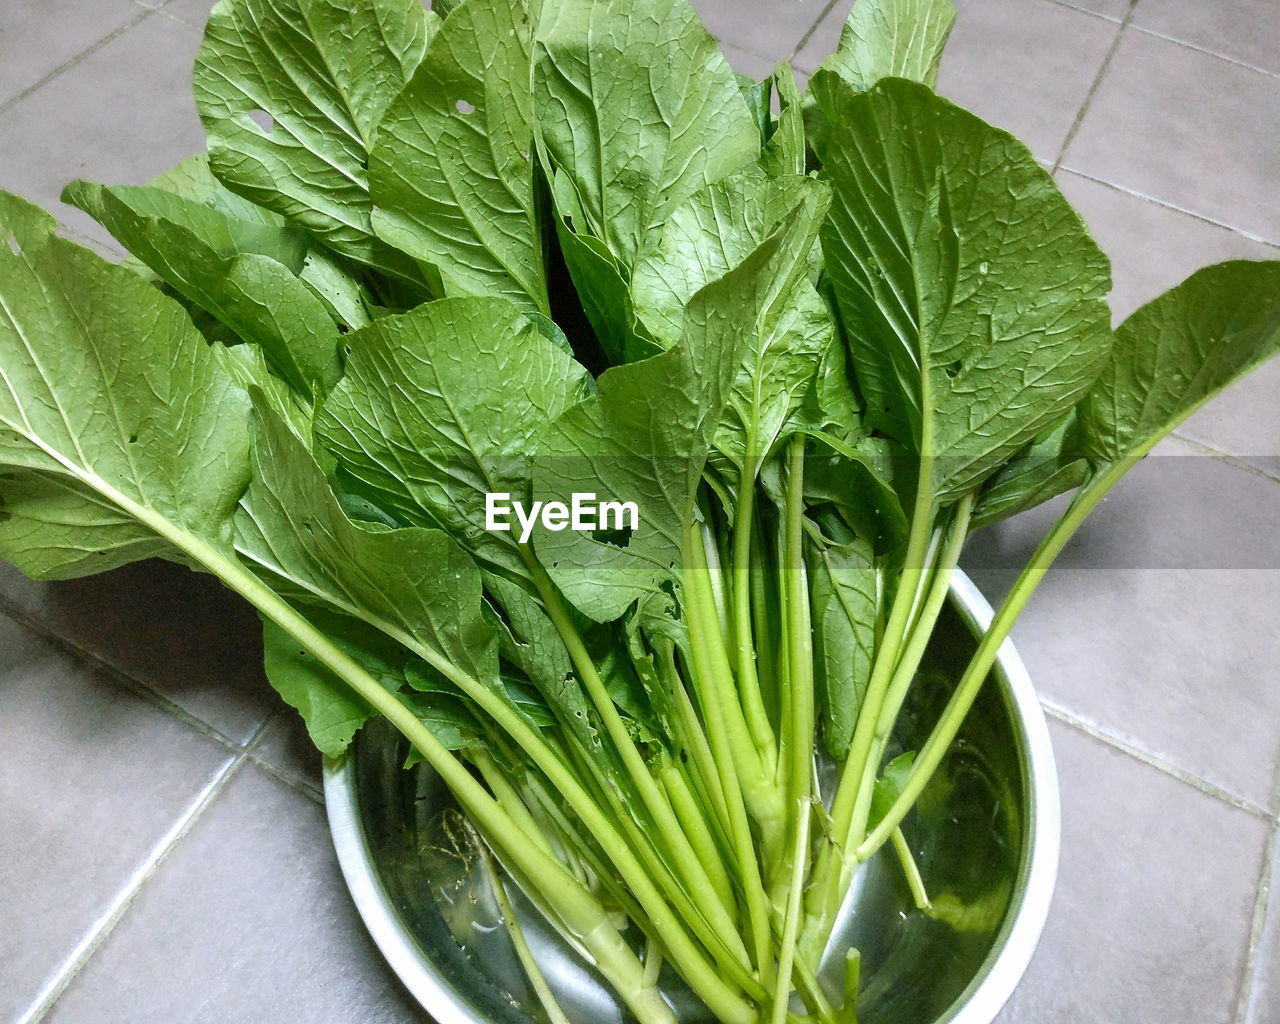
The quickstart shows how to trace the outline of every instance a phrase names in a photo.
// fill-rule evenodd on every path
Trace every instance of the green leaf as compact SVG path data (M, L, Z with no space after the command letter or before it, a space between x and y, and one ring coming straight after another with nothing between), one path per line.
M289 705L299 711L313 743L327 757L341 756L359 728L376 714L370 705L281 628L264 618L264 668L269 682ZM449 750L460 749L474 743L480 734L480 725L459 697L447 692L420 693L403 689L414 682L404 652L361 622L343 616L310 610L311 619L339 649L346 653L413 712ZM416 759L411 752L409 764Z
M503 657L525 674L565 727L576 735L585 750L597 757L601 744L594 722L594 712L576 677L565 645L555 627L537 600L517 584L500 576L493 575L486 578L486 586L502 609L503 616L493 615Z
M596 335L600 346L611 364L634 362L656 353L657 347L639 332L628 281L628 272L618 262L603 241L579 230L585 219L573 185L563 172L555 172L552 184L555 212L555 230L565 264L584 312Z
M603 241L621 267L629 271L648 231L662 222L674 206L704 186L746 165L759 155L760 137L732 70L686 0L559 0L545 15L539 34L535 89L535 112L552 165L571 179L582 204L583 219L574 229Z
M822 717L824 743L829 753L840 762L846 757L869 680L875 648L879 597L878 574L870 541L856 539L841 543L819 543L812 545L809 561L815 655L815 678L817 705Z
M195 66L194 81L197 107L208 134L209 163L215 175L233 191L298 223L340 253L393 274L417 278L411 262L373 236L367 174L369 149L386 106L418 67L438 19L428 14L419 0L365 0L357 5L339 0L225 0L212 10Z
M93 572L158 553L180 558L170 543L184 536L217 546L248 475L248 400L177 304L132 272L56 236L52 217L15 196L0 192L0 472L0 504L3 508L0 554L35 574L61 578Z
M527 311L548 312L547 289L532 174L533 137L530 5L522 0L470 0L448 18L407 87L389 107L371 157L369 175L374 205L373 226L381 238L432 268L440 276L446 296L478 295L506 297Z
M827 150L825 170L836 196L822 237L829 273L869 423L916 453L932 458L932 486L941 501L974 487L1044 428L1058 421L1090 389L1106 359L1112 341L1105 295L1110 285L1109 264L1050 178L1021 143L913 83L891 78L860 94L828 72L819 76L829 118L841 126Z
M1232 261L1203 269L1134 313L1117 329L1112 357L1080 410L1086 453L1093 461L1106 462L1142 454L1221 389L1280 350L1280 262Z
M1032 441L1004 465L986 482L974 507L969 529L976 529L1003 520L1051 499L1084 483L1089 473L1089 462L1082 456L1077 417L1071 415Z
M323 605L363 621L391 636L405 637L451 661L481 683L497 685L497 644L483 616L481 577L472 560L442 532L428 529L366 530L348 519L304 443L255 395L254 474L235 520L237 552L282 595Z
M807 154L802 100L791 65L784 62L777 66L773 79L777 92L780 110L773 132L764 146L761 164L770 177L805 174L806 170Z
M300 713L312 742L324 756L337 757L343 753L360 727L375 714L368 704L285 631L268 620L263 620L264 669L268 680L284 701Z
M152 179L147 185L178 197L205 205L233 221L260 225L271 228L282 229L300 237L303 233L296 228L288 227L288 222L282 215L252 202L226 188L211 172L207 153L197 153L181 161L175 166Z
M829 192L820 182L797 176L770 180L756 167L701 190L674 211L638 261L632 290L638 313L660 344L667 348L679 339L686 305L695 293L736 266L787 217L796 223L795 259L791 271L770 282L760 301L760 320L747 339L744 356L729 392L725 413L714 444L740 471L770 451L787 421L807 397L809 385L834 339L834 328L827 308L806 277L819 226L828 208Z
M857 0L845 24L837 50L820 65L820 69L834 72L858 90L868 89L881 79L892 77L913 80L934 88L942 52L955 20L956 10L951 0Z
M869 826L873 828L880 822L902 793L910 776L916 757L916 752L908 752L898 756L885 765L883 773L874 784Z
M540 561L571 603L589 618L602 622L617 619L636 599L653 592L678 573L683 536L713 437L749 339L756 337L763 314L779 282L791 279L813 239L800 205L730 272L702 289L687 305L681 342L655 357L608 370L598 379L599 392L566 412L546 428L540 439L534 493L539 500L563 500L575 493L594 493L602 500L635 502L638 509L638 529L616 542L581 532L538 529L533 538Z
M486 494L507 492L516 500L525 500L535 437L547 424L588 394L588 374L513 305L502 299L461 298L435 301L402 316L386 318L351 336L347 373L316 418L317 437L376 503L406 523L444 527L465 547L490 562L522 575L527 572L516 546L519 533L486 531Z
M179 294L208 312L240 338L261 345L273 368L303 396L325 393L341 375L337 329L325 305L296 274L302 269L307 247L306 239L282 229L235 220L210 207L149 187L107 187L78 180L66 188L63 199L93 216L136 257Z

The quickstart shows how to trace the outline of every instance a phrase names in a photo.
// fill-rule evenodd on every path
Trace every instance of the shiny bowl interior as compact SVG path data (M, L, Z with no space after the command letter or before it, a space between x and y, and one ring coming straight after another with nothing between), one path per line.
M1056 875L1060 828L1057 780L1047 728L1029 679L1013 648L1006 643L990 679L947 760L905 827L935 909L931 916L916 910L893 854L887 849L864 866L845 906L832 950L857 946L863 957L863 985L858 1008L859 1024L991 1024L1024 972L1044 924ZM327 766L325 789L335 847L355 902L374 939L402 981L439 1024L528 1024L542 1020L474 855L470 853L447 790L425 765L404 771L405 743L380 721L362 732L348 757ZM917 750L936 719L992 611L969 580L960 576L894 740L899 750ZM570 1020L598 1024L624 1024L630 1019L577 955L517 893L513 893L527 938ZM713 1024L676 977L665 971L661 982L682 1024Z

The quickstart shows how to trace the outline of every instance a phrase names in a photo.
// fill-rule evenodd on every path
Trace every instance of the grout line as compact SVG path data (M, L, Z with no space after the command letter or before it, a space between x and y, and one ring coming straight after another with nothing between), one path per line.
M144 887L249 758L250 752L265 732L269 717L260 725L247 745L224 764L155 846L118 892L105 911L87 931L56 972L39 992L30 1008L14 1024L40 1024L131 907Z
M1144 200L1158 206L1189 216L1219 228L1238 234L1247 239L1272 248L1280 249L1280 243L1245 229L1178 205L1143 192L1094 175L1065 163L1057 163L1056 169L1112 189L1123 194Z
M1090 9L1079 5L1068 0L1046 0L1048 3L1074 11L1092 16L1100 20L1113 24L1119 24L1122 19L1099 11Z
M8 618L39 636L54 648L97 671L144 701L236 754L244 751L253 738L245 743L238 742L186 710L176 703L89 650L69 640L35 618L5 597L0 597L0 614Z
M793 61L808 43L828 16L841 0L829 0L829 1L797 43L788 57L787 61Z
M1216 58L1236 66L1273 78L1280 78L1280 72L1257 66L1246 61L1192 42L1139 25L1134 24L1134 30L1155 38L1166 41L1187 49Z
M1072 124L1060 147L1051 172L1056 173L1075 138L1118 49L1134 12L1136 0L1131 0L1123 17L1119 23L1113 40L1096 73L1085 98L1077 112Z
M1276 818L1270 811L1160 757L1147 751L1091 722L1071 712L1052 701L1042 697L1040 702L1048 714L1059 721L1074 728L1195 789L1205 795L1216 799L1260 819L1274 827Z
M324 805L323 791L313 783L254 754L250 754L249 759L255 766L306 798L322 806Z
M1202 456L1213 458L1228 465L1274 483L1280 483L1280 477L1265 470L1240 457L1202 441L1187 436L1176 430L1170 435L1189 446L1200 449Z
M155 13L154 9L142 7L139 14L131 20L95 42L18 93L0 103L0 114L4 113L40 89L148 18Z
M1280 856L1280 764L1276 771L1271 804L1276 819L1268 833L1262 867L1257 886L1249 935L1248 947L1237 992L1235 1024L1249 1024L1254 995L1263 964L1259 954L1269 913L1274 868Z

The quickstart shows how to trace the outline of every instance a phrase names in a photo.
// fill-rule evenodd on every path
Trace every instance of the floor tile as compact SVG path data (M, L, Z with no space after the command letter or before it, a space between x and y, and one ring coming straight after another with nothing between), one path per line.
M230 753L9 621L0 619L0 745L5 765L0 774L0 962L0 1020L15 1020L69 956L89 927L107 911L115 896L144 865L173 825L230 759Z
M1080 530L1030 601L1012 635L1042 695L1080 717L1259 806L1267 807L1280 749L1280 635L1273 622L1280 603L1280 483L1212 458L1192 455L1186 443L1168 440L1118 486ZM963 561L988 595L998 600L1061 508L1061 500L978 533L970 542Z
M139 0L149 6L161 7L165 14L178 19L195 28L202 29L216 0L166 0Z
M1117 322L1130 314L1134 309L1169 289L1203 266L1231 259L1280 259L1280 247L1266 245L1201 219L1066 171L1057 174L1058 185L1084 218L1096 240L1112 259L1114 286L1110 299Z
M62 186L79 176L114 184L144 182L204 147L204 135L194 105L190 76L199 34L171 18L155 13L0 115L0 136L4 141L4 157L0 172L0 185L50 209L74 231L109 244L110 236L87 215L58 203Z
M1202 0L1139 0L1134 11L1134 25L1275 73L1280 73L1280 6L1272 0L1233 0L1229 3L1207 3Z
M6 0L0 7L0 51L5 57L0 63L0 104L8 101L87 49L142 16L144 12L130 0L61 0L57 4L44 0Z
M291 782L308 789L317 796L322 790L322 756L311 742L300 714L291 707L283 706L271 720L253 750L254 757L262 761Z
M260 623L246 604L213 579L172 564L156 561L132 565L101 576L56 583L35 583L0 561L0 596L45 627L154 690L232 740L245 743L279 703L262 675Z
M1123 18L1131 5L1131 0L1055 0L1061 4L1083 10L1117 21Z
M944 55L938 85L939 93L1021 138L1042 160L1055 160L1118 30L1116 24L1043 0L957 0L957 22ZM845 15L832 11L797 58L797 65L810 72L836 46Z
M75 1024L127 1020L132 1024L225 1024L230 1020L269 1024L349 1021L364 1024L429 1024L400 987L368 937L347 893L332 848L323 809L249 764L244 766L149 881L132 907L52 1011L48 1024Z
M729 43L721 42L721 49L725 57L738 74L747 76L758 81L771 74L775 67L777 62L742 49Z
M1275 188L1275 171L1280 162L1280 80L1143 32L1127 31L1065 156L1064 165L1275 242L1280 242L1280 189Z
M1119 320L1203 266L1231 259L1279 260L1280 248L1266 245L1205 221L1062 170L1057 177L1060 187L1086 219L1096 239L1113 260L1112 308ZM1280 362L1272 362L1226 390L1179 428L1179 433L1215 448L1240 457L1269 472L1280 473L1280 404L1274 399L1280 388Z
M1080 733L1056 723L1051 727L1063 786L1063 847L1059 883L1045 934L1027 975L999 1020L999 1024L1230 1024L1248 943L1254 891L1267 838L1264 823Z
M1056 159L1118 30L1116 25L1081 12L1038 0L959 0L957 22L943 60L938 87L940 93L1021 138L1036 155L1047 160Z
M774 61L790 58L804 37L823 14L830 0L693 0L693 4L709 31L718 39Z
M1280 403L1276 400L1280 391L1280 361L1273 358L1209 403L1178 428L1179 434L1235 456L1280 480Z
M1273 837L1271 853L1272 858L1269 906L1254 960L1256 970L1245 1015L1244 1024L1280 1024L1280 830Z

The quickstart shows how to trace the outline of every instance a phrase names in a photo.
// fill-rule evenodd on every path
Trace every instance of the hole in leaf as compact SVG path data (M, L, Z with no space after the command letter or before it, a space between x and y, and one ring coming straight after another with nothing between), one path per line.
M129 436L128 441L129 444L136 444L138 441L138 434L135 432Z
M271 134L274 130L275 124L274 119L271 114L261 108L249 111L248 115L253 122L266 134Z
M955 379L960 373L962 368L962 364L960 361L956 361L945 367L945 372L949 378Z
M350 328L347 324L338 323L337 327L339 334L344 335L350 333Z
M596 530L591 535L594 540L600 543L624 549L628 547L634 532L630 527L622 529L606 530Z
M456 109L463 114L470 114L474 112L476 108L470 103L464 99L459 99L456 104Z

